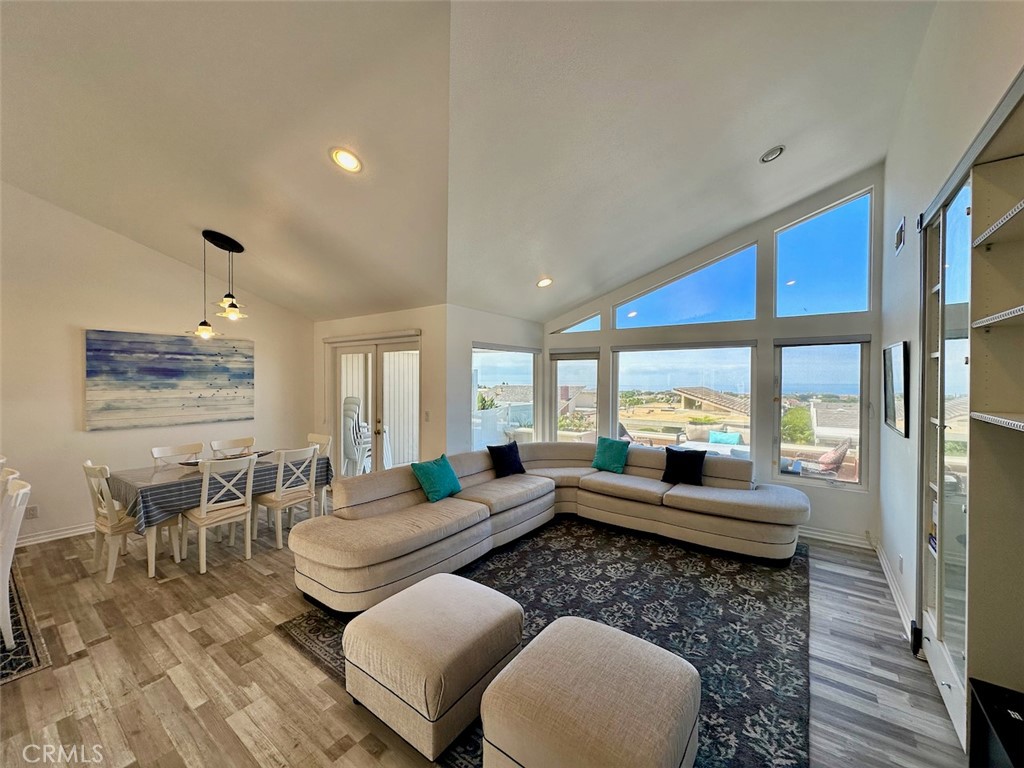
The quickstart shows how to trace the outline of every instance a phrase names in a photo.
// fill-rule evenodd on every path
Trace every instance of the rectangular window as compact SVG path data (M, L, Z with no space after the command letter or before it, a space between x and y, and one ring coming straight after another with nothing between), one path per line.
M529 352L474 348L472 356L472 390L475 398L472 407L472 449L477 450L490 445L504 444L515 440L521 443L534 441L534 353Z
M865 401L862 396L863 366L866 359L866 345L860 342L791 346L779 348L780 383L779 471L783 474L843 483L860 483L861 431Z
M556 440L560 442L595 442L598 434L597 409L597 378L598 362L597 358L581 359L562 359L554 358L553 362L555 377Z
M776 235L776 316L787 317L867 311L869 306L871 194L867 193L779 231Z
M625 351L617 352L618 437L653 446L678 446L726 456L750 458L751 434L751 365L752 351L750 347Z

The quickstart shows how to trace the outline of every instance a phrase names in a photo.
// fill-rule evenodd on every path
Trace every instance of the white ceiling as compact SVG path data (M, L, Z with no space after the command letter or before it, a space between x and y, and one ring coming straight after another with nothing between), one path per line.
M724 3L467 3L452 6L448 298L451 302L538 320L550 319L591 298L618 287L883 159L933 6L914 2ZM759 165L760 154L777 143L789 149L772 165ZM554 286L541 290L534 286L541 275L554 277Z
M244 244L247 253L236 259L237 293L243 302L247 290L317 320L444 303L447 217L449 6L437 3L249 2L6 2L2 2L2 179L178 260L200 267L204 227L226 232ZM337 144L350 147L364 160L364 172L350 176L329 162L328 150Z
M883 158L933 5L929 3L375 3L309 2L157 3L11 2L2 3L2 179L183 262L200 266L202 228L220 229L240 240L248 251L236 260L239 297L250 291L314 319L336 318L448 302L543 321L685 254ZM334 144L352 147L366 169L351 177L330 164L326 153ZM777 142L789 146L783 158L769 167L756 163L761 152ZM543 292L533 286L546 273L557 282Z

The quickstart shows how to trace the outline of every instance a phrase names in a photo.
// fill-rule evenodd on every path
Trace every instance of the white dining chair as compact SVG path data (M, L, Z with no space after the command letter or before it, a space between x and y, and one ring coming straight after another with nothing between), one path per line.
M183 461L195 461L199 459L204 448L204 443L199 442L182 445L153 447L151 453L155 467L174 464Z
M289 529L292 525L294 507L306 504L312 512L312 506L316 496L315 485L315 465L317 454L316 445L300 449L276 451L273 457L277 464L277 477L274 491L258 495L253 499L254 521L256 516L255 512L261 504L275 515L276 549L283 549L282 520L282 512L287 509Z
M370 454L372 439L368 426L360 420L360 397L346 397L343 402L342 458L343 462L342 473L347 476L359 475L368 472L371 458Z
M135 531L135 519L128 516L124 506L112 498L109 485L109 466L92 464L88 459L83 465L94 514L94 566L99 568L104 542L107 547L107 566L105 582L112 583L119 554L127 554L127 536ZM153 539L154 547L147 546L147 556L148 576L155 577L156 543L160 539L163 529L168 531L175 563L180 561L177 538L179 516L175 516L157 523Z
M213 458L218 459L235 458L248 455L255 444L255 437L244 437L242 438L228 439L211 441L211 449L213 453Z
M308 433L307 438L309 445L317 447L317 459L324 457L330 459L333 440L332 436L314 433ZM325 515L325 508L326 494L329 488L329 484L325 483L316 487L317 491L318 515ZM314 475L316 472L316 466L314 465Z
M200 461L199 466L202 472L202 486L199 506L182 512L181 553L183 558L187 557L187 539L189 522L196 526L199 555L199 574L206 574L206 532L208 528L230 523L229 545L234 546L235 531L233 523L242 521L244 528L244 547L246 560L251 559L251 533L252 487L256 455L228 459Z
M9 593L10 589L10 576L18 535L30 494L31 486L26 482L16 479L11 479L0 505L0 572L2 576L3 598L0 602L0 634L2 634L4 648L10 649L14 647L13 631L11 621Z
M0 499L6 494L8 485L10 481L18 479L20 476L20 472L12 468L2 467L4 468L0 468Z

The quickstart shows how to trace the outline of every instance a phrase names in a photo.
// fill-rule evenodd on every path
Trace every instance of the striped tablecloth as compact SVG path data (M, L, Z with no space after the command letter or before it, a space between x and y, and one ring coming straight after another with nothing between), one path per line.
M138 533L144 533L145 529L184 511L199 506L202 487L202 472L196 467L188 467L177 465L168 465L157 468L153 467L113 471L110 476L109 483L112 498L126 506L128 515L136 518L135 527ZM277 463L261 459L256 463L253 480L253 494L270 493L275 490L277 475ZM326 485L332 481L334 473L329 457L319 457L317 465L316 486Z

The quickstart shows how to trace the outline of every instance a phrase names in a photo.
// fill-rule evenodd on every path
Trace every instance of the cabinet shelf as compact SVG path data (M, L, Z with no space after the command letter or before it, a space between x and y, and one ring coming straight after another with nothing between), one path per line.
M972 328L980 328L992 326L997 324L1008 325L1020 325L1024 324L1024 304L989 316L975 321L971 325Z
M987 245L1024 240L1024 198L1017 203L973 242L975 248Z
M972 411L970 415L972 419L992 424L1014 430L1024 432L1024 413L990 412L978 412Z

